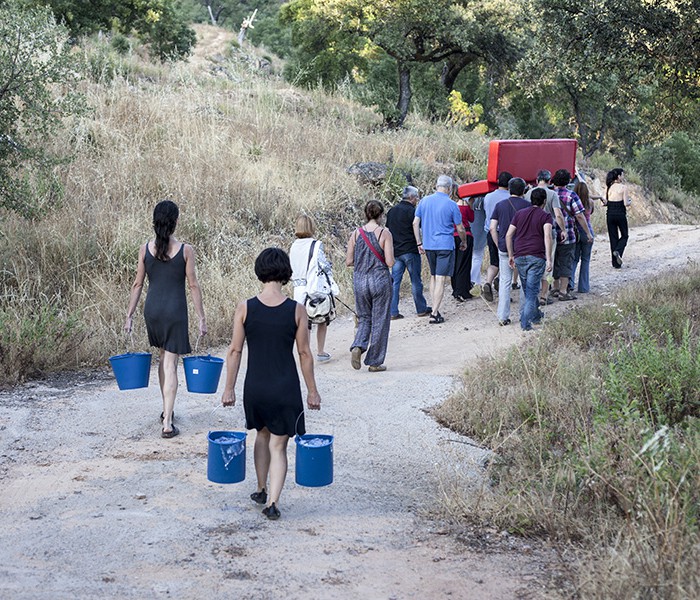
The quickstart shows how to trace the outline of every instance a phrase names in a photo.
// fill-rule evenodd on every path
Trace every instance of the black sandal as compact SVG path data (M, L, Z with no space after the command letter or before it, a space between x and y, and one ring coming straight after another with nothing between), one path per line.
M280 511L276 506L274 502L270 506L263 509L262 514L266 516L270 520L277 520L281 515Z
M178 435L179 433L179 429L174 425L172 425L172 430L167 432L163 430L161 433L161 437L164 438L169 439L174 437Z
M432 324L439 324L444 323L445 319L439 312L434 315L432 314L431 313L429 323Z
M250 498L255 502L259 504L266 504L267 500L267 494L265 489L263 487L262 491L258 492L257 491L251 494L250 493Z

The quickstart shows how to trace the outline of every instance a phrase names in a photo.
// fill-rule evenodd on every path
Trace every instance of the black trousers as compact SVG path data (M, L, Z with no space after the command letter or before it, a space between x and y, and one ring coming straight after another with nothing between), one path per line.
M628 241L628 226L626 214L626 209L623 202L608 203L607 214L607 224L611 253L612 267L619 268L613 253L617 252L622 257Z
M458 250L461 243L459 236L454 236L455 244L455 267L453 275L451 279L452 293L453 296L459 296L466 298L470 298L471 280L471 267L474 241L472 235L466 235L467 247L464 251Z

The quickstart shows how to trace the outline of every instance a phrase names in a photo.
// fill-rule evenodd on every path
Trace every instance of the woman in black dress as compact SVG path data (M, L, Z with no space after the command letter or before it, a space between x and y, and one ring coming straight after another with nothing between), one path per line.
M126 332L131 332L133 324L133 315L138 303L146 275L150 281L145 303L144 314L150 345L160 348L159 381L163 403L161 418L163 425L161 435L164 439L178 436L179 430L173 423L173 409L178 386L177 369L179 355L191 352L188 331L188 320L185 281L189 286L195 309L199 318L199 335L204 336L207 331L201 292L195 272L195 255L192 247L177 240L174 235L180 211L174 202L167 200L157 203L152 216L156 239L140 246L137 273L131 292L125 327Z
M248 363L243 391L246 427L257 431L254 446L254 459L257 481L257 491L250 496L255 503L266 504L262 514L273 520L280 517L278 506L287 471L287 445L290 437L306 433L300 384L293 352L295 341L307 390L307 407L312 410L319 410L321 400L315 383L312 354L309 342L308 317L304 306L286 297L281 288L291 279L292 271L288 255L280 248L267 248L255 260L255 274L263 284L262 293L239 304L235 311L232 341L227 354L227 378L222 400L223 406L233 406L236 400L235 386L239 370L244 342L248 343Z

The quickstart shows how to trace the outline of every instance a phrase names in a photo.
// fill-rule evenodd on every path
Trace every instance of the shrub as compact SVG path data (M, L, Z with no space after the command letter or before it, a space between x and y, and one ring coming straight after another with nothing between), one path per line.
M634 163L635 167L641 176L644 186L653 191L661 198L665 196L664 192L678 184L678 178L674 173L669 149L663 146L647 146L638 151L635 157Z
M503 358L482 361L464 374L466 386L434 411L438 420L494 449L494 456L489 467L490 485L479 494L463 493L459 512L526 535L541 536L579 545L576 586L582 597L623 598L633 597L679 599L700 594L700 567L692 557L700 539L700 462L700 377L699 336L688 317L700 311L700 268L692 267L681 275L663 278L640 289L622 290L607 304L568 312L567 317L551 324L529 346L513 349Z
M41 374L46 370L52 370L60 366L68 367L73 365L75 352L86 335L79 313L64 310L58 307L58 298L33 299L25 297L22 301L15 302L10 305L3 304L0 310L0 367L3 373L3 380L8 383L16 383Z
M65 160L51 151L50 138L60 130L63 118L83 112L82 98L75 92L78 76L75 57L69 47L67 30L56 22L50 10L46 7L26 8L17 0L0 3L0 38L2 45L0 52L0 207L9 208L27 217L37 217L36 204L45 205L55 198L56 187L51 182L56 180L51 169ZM38 200L44 187L50 192Z
M668 150L671 163L674 174L679 178L681 187L686 191L700 194L700 182L697 176L697 168L700 163L700 140L692 138L685 132L680 131L672 133L664 142L662 147Z

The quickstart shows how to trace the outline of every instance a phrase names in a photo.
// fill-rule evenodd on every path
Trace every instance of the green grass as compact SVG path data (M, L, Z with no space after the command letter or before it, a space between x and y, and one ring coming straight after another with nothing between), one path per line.
M700 566L695 556L700 537L700 462L700 333L695 325L700 304L700 268L696 268L620 293L607 304L570 311L566 317L548 325L530 345L513 349L501 359L482 360L463 375L469 384L434 410L437 420L495 450L489 471L489 485L478 494L465 494L454 506L457 514L472 520L492 523L523 535L543 537L577 551L575 585L581 598L686 598L700 595Z

